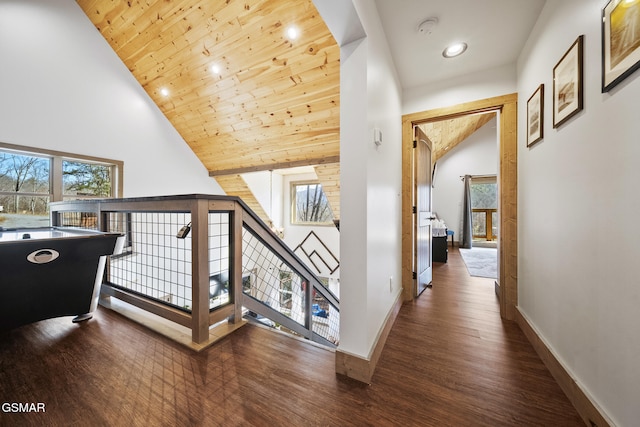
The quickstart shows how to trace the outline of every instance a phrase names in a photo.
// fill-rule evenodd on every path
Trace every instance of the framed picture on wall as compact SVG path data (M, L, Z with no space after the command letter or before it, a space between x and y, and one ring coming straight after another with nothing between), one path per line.
M529 147L543 138L544 98L544 84L541 84L531 96L527 102L527 147Z
M558 127L577 113L583 109L583 44L584 36L580 35L556 65L553 70L553 128Z
M640 67L640 0L610 0L602 11L602 93L607 92L631 74Z

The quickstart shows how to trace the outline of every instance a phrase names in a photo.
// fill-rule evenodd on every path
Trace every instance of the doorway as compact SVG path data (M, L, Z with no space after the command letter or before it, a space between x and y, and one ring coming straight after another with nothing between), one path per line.
M477 113L494 111L499 113L499 171L498 175L500 223L498 264L499 272L496 282L496 291L500 300L501 317L510 320L515 320L517 301L517 93L503 96L481 100L444 108L415 113L403 116L402 194L402 251L406 254L414 254L414 246L412 230L414 220L412 195L413 181L411 162L411 151L413 147L413 126L426 122L443 120ZM402 268L403 297L405 301L410 301L414 298L413 293L414 286L412 256L404 256Z

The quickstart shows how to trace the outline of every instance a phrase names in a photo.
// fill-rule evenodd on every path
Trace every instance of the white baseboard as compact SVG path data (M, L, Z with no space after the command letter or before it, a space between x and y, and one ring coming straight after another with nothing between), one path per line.
M523 313L516 306L516 321L519 326L545 365L575 408L588 427L612 427L614 425L598 405L597 406L553 353L549 347L537 332Z

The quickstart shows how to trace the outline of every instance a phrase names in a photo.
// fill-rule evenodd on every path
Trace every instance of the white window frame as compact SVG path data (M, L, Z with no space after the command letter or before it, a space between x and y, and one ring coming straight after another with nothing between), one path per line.
M311 180L309 181L292 181L290 184L290 198L291 212L290 223L293 225L322 226L334 226L333 220L334 218L332 210L331 212L331 217L330 221L322 222L302 221L298 220L297 212L297 208L296 187L306 185L320 185L322 188L322 184L318 181ZM325 199L327 198L326 193L324 193L324 189L322 189ZM329 210L331 207L329 204Z

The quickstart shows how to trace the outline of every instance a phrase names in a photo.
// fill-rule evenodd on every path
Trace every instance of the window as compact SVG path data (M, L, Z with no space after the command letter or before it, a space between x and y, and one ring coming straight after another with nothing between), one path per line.
M325 194L322 189L322 185L318 183L310 183L292 183L292 223L297 224L322 224L333 225L333 215Z
M47 158L15 153L0 152L0 226L7 228L15 226L14 221L20 221L20 226L35 227L48 225L48 204L50 200L50 163Z
M497 181L495 176L490 177L473 178L470 189L471 196L472 212L473 235L474 239L478 239L491 241L498 235L497 227L498 223L497 214Z
M122 174L122 162L104 159L90 158L72 154L53 152L0 143L0 227L9 228L49 226L49 203L56 201L89 198L119 197L123 194L118 187Z
M112 165L92 163L88 163L79 161L64 160L62 168L63 172L62 180L63 186L63 194L66 199L72 199L89 196L90 197L110 197L112 194Z

